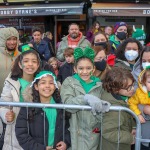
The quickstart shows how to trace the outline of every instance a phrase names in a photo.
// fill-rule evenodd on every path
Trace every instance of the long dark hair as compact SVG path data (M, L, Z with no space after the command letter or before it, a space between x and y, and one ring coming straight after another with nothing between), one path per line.
M20 68L19 63L20 62L21 64L21 60L22 61L24 56L31 53L32 54L36 55L39 65L39 67L37 71L36 70L35 74L39 72L41 68L40 67L40 60L41 62L39 55L36 51L32 50L25 52L21 54L17 57L11 70L11 78L14 80L18 80L19 77L20 79L23 75L23 70Z
M39 92L35 89L34 85L36 84L37 85L40 80L39 78L37 81L36 79L36 81L32 87L32 95L33 99L32 102L35 103L41 103L40 98ZM61 99L59 89L58 91L57 87L52 95L53 98L55 102L59 104L60 102L61 104ZM35 115L39 109L40 108L32 108L29 112L29 120L33 120L33 119Z

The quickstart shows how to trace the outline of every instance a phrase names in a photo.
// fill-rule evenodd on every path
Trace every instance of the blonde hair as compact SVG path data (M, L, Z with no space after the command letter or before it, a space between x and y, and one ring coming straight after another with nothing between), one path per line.
M52 57L48 60L48 64L50 64L54 61L58 62L57 58L53 57Z

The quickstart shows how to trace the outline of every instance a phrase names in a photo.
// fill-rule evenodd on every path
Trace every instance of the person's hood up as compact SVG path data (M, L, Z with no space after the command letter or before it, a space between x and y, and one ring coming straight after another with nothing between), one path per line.
M143 79L143 74L144 74L146 70L145 69L139 74L138 81L138 85L142 92L143 91L145 93L147 93L148 92L146 86L141 83L142 77Z
M140 61L140 57L136 62L133 67L132 74L134 78L136 81L137 83L138 81L138 77L141 71Z
M19 34L17 30L13 27L9 27L11 28L6 28L0 29L0 51L5 50L6 46L6 43L7 39L8 39L13 36L18 38L17 39L19 42Z

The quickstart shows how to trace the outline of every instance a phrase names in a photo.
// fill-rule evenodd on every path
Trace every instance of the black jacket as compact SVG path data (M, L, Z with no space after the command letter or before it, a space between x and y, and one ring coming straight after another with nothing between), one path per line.
M59 72L57 78L58 81L62 84L64 80L68 77L73 75L74 73L73 65L74 66L72 63L67 63L67 62L59 68Z
M21 109L17 118L15 130L16 134L16 136L21 147L25 150L46 150L46 146L48 146L48 128L49 130L48 119L46 118L46 114L44 117L44 111L40 108L28 108L28 112L31 112L31 110L35 110L34 112L34 116L32 120L28 118L27 108L21 108ZM57 110L57 114L55 131L54 142L54 149L58 142L63 141L65 142L67 146L67 148L70 147L70 142L71 144L70 137L70 133L68 129L69 127L69 122L66 118L64 122L63 115L63 111L61 110ZM65 135L63 140L63 126L65 123L64 131ZM45 127L44 129L44 125L45 123Z

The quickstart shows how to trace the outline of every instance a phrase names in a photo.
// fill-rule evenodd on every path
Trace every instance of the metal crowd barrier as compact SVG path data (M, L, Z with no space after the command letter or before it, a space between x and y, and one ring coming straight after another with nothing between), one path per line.
M28 103L22 102L24 103L16 102L6 102L0 101L0 106L6 106L13 107L11 106L18 107L28 107L45 108L49 108L64 109L64 110L66 109L70 109L83 110L81 111L87 110L91 110L91 107L90 106L80 105L75 105L59 104L49 104L33 103ZM141 146L141 142L143 142L150 143L150 140L148 139L141 139L141 124L137 116L134 112L129 109L125 107L117 106L111 106L110 109L110 111L125 111L132 115L135 119L136 123L136 128L135 145L135 150L140 150Z

